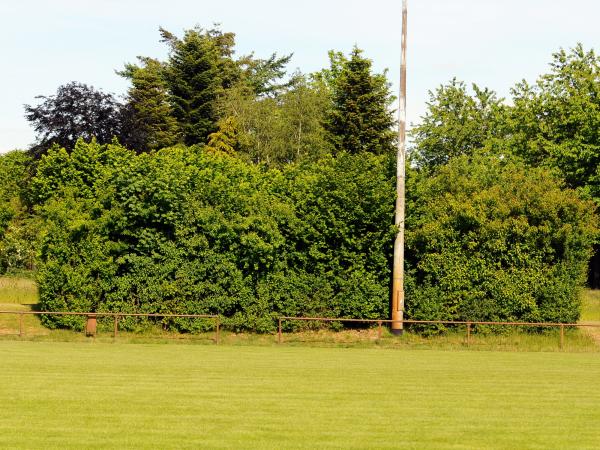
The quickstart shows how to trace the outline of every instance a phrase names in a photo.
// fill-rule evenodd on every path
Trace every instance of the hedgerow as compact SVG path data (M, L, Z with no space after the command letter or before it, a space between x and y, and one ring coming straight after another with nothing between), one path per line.
M172 148L138 156L117 145L102 146L80 142L71 154L56 148L41 160L32 193L40 203L39 211L48 223L41 251L39 277L42 308L49 310L221 314L234 329L272 330L278 315L317 315L374 318L386 315L389 244L393 234L391 223L393 192L385 157L371 155L355 156L345 155L305 166L294 166L282 171L249 164L231 156L206 152L199 148ZM50 326L75 326L68 318L45 318ZM188 331L195 326L189 321L176 321L168 324Z
M138 155L116 144L107 145L79 142L70 154L56 147L40 160L30 191L46 229L39 252L39 280L42 309L51 310L138 313L220 314L228 327L238 330L273 331L279 315L384 318L388 315L390 266L393 237L394 175L392 160L386 155L348 154L272 169L200 147L175 147ZM550 173L489 156L469 159L457 158L430 178L409 170L409 216L407 220L407 318L425 319L572 321L578 317L577 289L581 285L595 229L593 208L573 191L564 188ZM163 321L164 326L186 332L201 329L206 322L183 320ZM45 317L46 325L54 327L81 327L80 318ZM133 328L135 323L124 321L121 326Z

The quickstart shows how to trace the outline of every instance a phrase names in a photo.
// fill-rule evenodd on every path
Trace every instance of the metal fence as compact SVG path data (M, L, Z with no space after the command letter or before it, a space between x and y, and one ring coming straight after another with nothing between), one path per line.
M86 335L96 335L96 322L98 318L106 317L113 318L113 328L112 332L113 338L117 338L119 331L119 323L121 319L130 317L149 318L179 318L202 319L210 319L214 320L214 342L219 345L221 328L220 316L216 315L186 314L167 314L135 313L119 313L99 312L95 313L73 312L57 312L35 311L0 311L0 315L17 315L19 319L18 335L21 337L25 336L24 317L28 315L47 316L78 316L86 318L86 322L85 331Z
M401 320L397 321L382 319L366 319L319 317L297 317L283 316L278 318L277 341L281 345L284 341L283 323L287 321L292 322L296 321L307 322L336 323L352 323L363 324L377 327L377 339L381 340L383 336L383 326L395 323L401 323L405 325L441 325L451 327L465 326L465 342L467 346L471 344L473 327L480 326L507 327L554 328L558 328L560 337L559 346L563 349L565 337L565 329L572 328L600 328L600 323L588 324L570 323L518 322L466 321L420 320ZM112 331L113 338L117 338L119 333L119 323L121 319L130 317L149 318L174 318L207 319L214 320L214 343L219 345L221 338L221 317L217 315L187 314L114 313L106 312L89 313L81 312L14 311L6 311L2 310L0 315L18 315L18 336L22 337L26 336L24 321L24 316L80 316L86 319L85 333L90 336L96 336L96 319L101 318L112 318L113 322Z
M285 316L278 319L278 344L283 343L283 328L282 326L284 321L300 321L353 323L376 324L378 331L378 340L382 338L384 324L400 323L409 325L413 324L432 325L457 326L461 325L466 327L466 346L471 345L471 340L472 328L479 325L490 326L526 327L541 328L559 328L560 332L560 340L559 344L561 349L564 347L565 331L566 328L600 328L600 324L545 323L527 322L502 322L480 321L454 321L432 320L394 320L372 319L339 318L321 317L289 317Z

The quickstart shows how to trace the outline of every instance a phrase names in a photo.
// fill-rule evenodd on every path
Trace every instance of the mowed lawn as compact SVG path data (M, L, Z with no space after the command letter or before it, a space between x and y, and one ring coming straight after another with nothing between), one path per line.
M593 353L514 353L494 352L283 347L78 343L0 341L0 448L433 448L472 449L495 448L600 448L600 355Z

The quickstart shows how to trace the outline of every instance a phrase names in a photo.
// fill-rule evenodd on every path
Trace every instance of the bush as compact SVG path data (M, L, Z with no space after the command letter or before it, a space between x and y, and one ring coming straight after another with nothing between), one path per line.
M233 156L190 148L177 147L138 155L115 144L78 143L71 154L56 148L41 159L31 191L46 230L40 249L39 283L42 309L55 310L138 313L221 314L226 326L238 330L273 331L279 315L347 317L377 319L388 315L394 193L393 161L385 156L344 154L277 170L249 164ZM407 318L457 320L510 320L572 322L578 318L577 290L582 283L595 229L593 207L542 169L525 169L517 163L489 157L457 158L430 177L409 171L409 213L407 224ZM191 332L204 329L206 321L163 320L164 327ZM81 325L62 317L45 318L48 326L76 327ZM124 321L122 325L135 330L136 321Z
M21 270L29 270L33 268L36 249L37 237L39 233L39 222L36 217L32 216L26 204L31 158L23 151L13 151L0 156L0 273L13 272Z
M226 317L225 324L235 329L274 330L277 315L325 315L375 318L387 314L388 249L391 241L391 194L386 158L370 155L342 156L303 166L289 166L284 172L246 163L228 155L204 152L198 148L172 148L138 156L116 145L101 146L79 142L71 154L57 148L41 159L32 192L41 204L39 211L47 223L47 233L43 241L39 274L41 306L46 310L139 312L143 313L220 314ZM168 321L167 325L190 332L196 327L191 321ZM46 318L49 326L73 326L66 318Z
M407 315L415 319L427 319L495 321L528 321L575 322L579 315L578 291L585 279L587 266L596 229L593 203L580 199L575 191L568 189L545 169L528 169L514 161L505 161L497 157L476 156L455 158L434 176L419 181L418 192L419 198L411 215L407 235L407 250L410 260L407 296Z

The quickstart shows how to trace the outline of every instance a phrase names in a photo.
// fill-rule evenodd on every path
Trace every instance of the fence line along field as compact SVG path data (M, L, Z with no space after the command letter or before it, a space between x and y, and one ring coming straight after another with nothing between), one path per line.
M600 358L594 353L441 352L437 351L292 347L204 346L144 344L65 343L1 341L0 400L0 448L393 448L597 448L600 437Z
M600 439L600 381L599 345L582 330L570 330L562 353L558 348L555 333L523 333L474 337L470 349L497 351L465 351L463 332L431 338L408 333L398 339L386 334L380 343L371 342L378 330L318 331L286 334L285 345L276 346L276 336L224 333L222 345L169 345L141 343L147 335L117 339L87 338L80 332L43 329L37 317L26 315L26 339L8 336L0 341L0 448L421 448L596 448ZM0 287L2 308L30 312L37 300L34 282L4 278ZM598 323L599 298L595 290L584 292L582 323ZM0 330L18 330L17 316L3 315Z
M284 341L286 345L349 346L365 347L446 349L450 350L470 348L477 350L522 351L571 351L600 352L600 291L584 290L582 296L581 328L565 327L564 331L555 327L547 327L544 333L528 331L528 327L512 326L496 327L494 332L474 328L470 334L467 325L450 326L445 333L429 335L427 327L434 330L438 324L418 325L425 333L411 332L410 326L402 338L394 337L388 332L364 323L359 324L368 328L344 329L336 332L320 328L325 322L312 321L316 328L285 332L285 338L268 334L236 333L226 330L215 333L220 319L206 319L211 331L200 333L179 333L165 330L158 323L146 322L136 332L122 330L113 323L115 317L100 317L105 322L97 336L100 341L113 342L118 333L119 342L179 342L212 343L221 340L223 344L272 345L278 341ZM29 278L0 277L0 339L15 339L61 341L87 341L85 335L79 331L48 329L41 324L37 305L38 297L36 283ZM280 332L281 321L288 322L290 318L280 318Z

